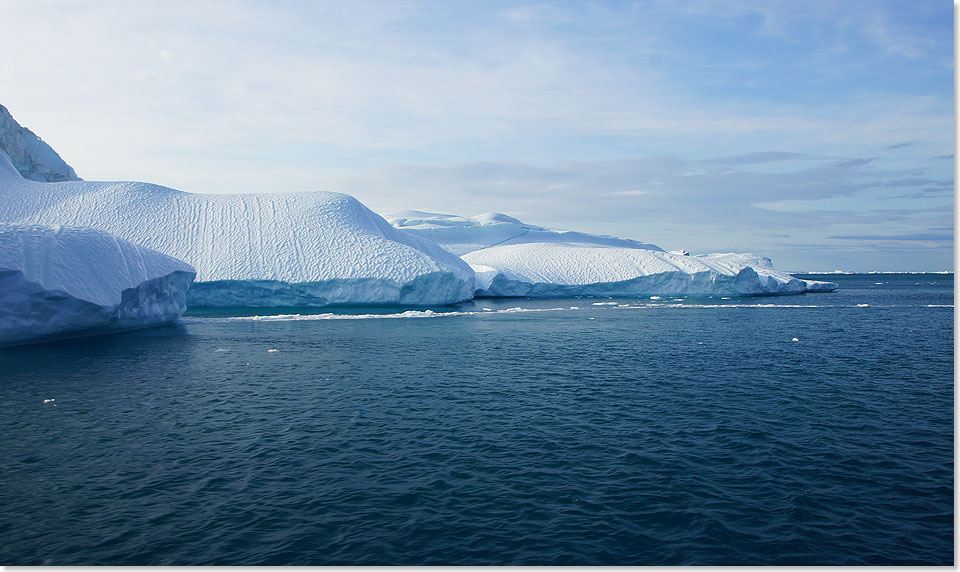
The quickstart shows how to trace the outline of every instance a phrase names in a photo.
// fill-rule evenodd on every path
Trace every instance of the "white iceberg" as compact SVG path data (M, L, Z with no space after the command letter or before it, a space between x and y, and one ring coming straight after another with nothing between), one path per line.
M8 156L11 164L23 178L45 182L75 180L80 180L75 172L53 149L30 130L21 126L15 121L6 108L0 105L0 150L4 150ZM6 167L0 164L0 169Z
M814 291L831 291L837 288L836 283L803 280L773 269L769 259L751 254L713 254L692 256L652 250L550 243L496 246L471 252L462 257L476 270L477 296L530 296L534 297L676 295L738 295L793 294Z
M259 194L192 194L148 183L67 181L43 183L26 179L0 148L0 222L31 224L58 224L95 228L184 261L196 268L197 281L187 294L190 306L314 306L360 304L444 305L472 298L474 290L474 271L458 257L430 242L397 230L350 195L326 192ZM7 125L9 138L19 142L24 137L15 121Z
M186 308L185 295L196 272L189 265L157 252L141 248L99 230L53 226L0 224L0 346L145 327L176 321Z
M460 255L492 246L531 243L553 243L590 245L625 248L636 248L662 251L658 246L629 239L547 228L529 224L501 213L487 213L472 217L434 213L412 210L403 210L385 214L385 218L395 227L409 234L431 240L453 253Z

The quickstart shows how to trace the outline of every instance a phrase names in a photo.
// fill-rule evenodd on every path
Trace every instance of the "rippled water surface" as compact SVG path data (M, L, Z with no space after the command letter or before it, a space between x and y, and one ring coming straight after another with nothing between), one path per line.
M953 564L953 275L857 275L835 277L842 289L832 294L736 299L645 299L483 300L433 311L357 310L302 316L287 308L272 312L196 311L178 326L0 351L0 562L7 564L940 564Z

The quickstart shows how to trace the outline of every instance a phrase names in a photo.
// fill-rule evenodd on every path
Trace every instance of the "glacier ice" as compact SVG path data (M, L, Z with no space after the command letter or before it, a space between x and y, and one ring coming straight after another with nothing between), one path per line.
M19 125L6 108L0 105L0 150L6 153L9 161L0 160L0 170L12 166L25 178L42 182L80 180L75 172L53 149L30 130ZM10 166L2 164L9 162Z
M326 192L251 194L205 194L187 193L149 183L76 181L40 183L24 179L2 166L3 154L0 150L0 223L59 224L97 228L131 242L185 261L197 269L197 280L188 293L189 306L313 306L359 304L446 305L473 297L474 271L460 258L429 241L399 231L349 195Z
M49 339L145 327L175 321L186 309L185 296L195 273L189 265L157 252L142 248L95 229L58 226L24 225L0 223L0 345L18 344Z
M830 291L838 287L835 283L803 280L773 269L769 259L751 254L712 254L692 256L651 250L552 243L530 243L496 246L471 252L462 256L476 271L477 296L630 296L659 294L692 295L735 295L792 294L813 291Z
M550 229L525 223L517 219L501 213L487 213L472 217L433 213L413 210L403 210L385 214L385 218L395 227L409 234L432 240L451 252L461 255L477 250L499 245L531 243L551 243L592 245L627 248L639 248L660 251L658 246L633 240L564 230Z
M591 295L601 296L667 294L690 295L743 295L800 293L810 291L828 291L837 288L835 283L803 280L773 269L769 259L751 254L713 254L693 256L685 250L665 252L658 246L628 239L551 229L529 224L501 213L489 213L471 217L406 210L386 214L387 221L405 232L433 240L450 251L459 254L476 272L477 296L528 296L541 297Z
M658 294L721 295L777 294L835 290L835 283L801 280L772 268L768 259L750 254L718 254L689 256L686 251L665 252L656 245L628 239L534 226L498 212L469 217L408 210L388 214L388 222L348 195L325 192L211 195L188 193L143 182L82 182L50 147L17 122L0 106L0 223L88 226L187 262L196 269L196 281L186 294L189 306L306 306L396 304L405 305L445 305L473 298L475 294L493 296L641 295Z

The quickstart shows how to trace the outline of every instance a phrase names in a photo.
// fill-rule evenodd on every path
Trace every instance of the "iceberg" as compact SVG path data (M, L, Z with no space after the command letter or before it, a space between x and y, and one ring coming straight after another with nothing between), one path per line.
M19 125L4 106L0 105L0 148L7 153L10 165L24 178L43 182L80 180L75 172L53 149L30 130ZM0 164L0 169L5 168Z
M184 261L196 268L196 281L187 294L189 306L222 306L445 305L473 298L475 273L462 259L427 240L399 231L351 196L328 192L249 194L196 194L142 182L93 182L77 180L38 182L22 176L24 169L17 164L39 165L33 154L38 148L17 144L13 150L26 149L26 159L12 160L9 147L0 146L0 222L24 224L65 225L99 229L133 243ZM4 129L17 135L20 128L11 118ZM30 139L23 134L0 139L0 144L9 139Z
M743 295L788 294L816 291L832 291L838 287L835 283L803 280L773 269L770 259L752 254L711 254L691 256L687 250L664 251L657 245L622 238L546 228L526 223L502 213L488 213L472 217L406 210L386 214L385 218L395 227L413 235L434 240L442 247L461 256L476 272L477 296L529 296L533 297L675 295Z
M385 214L385 218L395 227L409 234L434 241L447 250L459 255L494 246L515 244L540 243L580 244L612 247L645 249L661 251L659 246L629 239L547 228L529 224L501 213L487 213L470 217L411 210L403 210Z
M520 296L543 297L590 296L685 295L693 296L710 295L730 296L788 294L818 291L832 291L838 287L835 283L803 280L773 269L770 259L752 254L717 254L695 255L677 254L654 250L553 243L532 243L496 246L471 252L462 257L476 271L477 296Z
M60 226L0 224L0 346L148 327L175 321L186 309L186 293L195 274L194 269L187 264L157 252L142 248L98 230Z

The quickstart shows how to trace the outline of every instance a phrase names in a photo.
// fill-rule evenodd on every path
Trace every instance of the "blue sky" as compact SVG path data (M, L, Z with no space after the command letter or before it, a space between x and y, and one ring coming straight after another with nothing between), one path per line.
M61 2L5 0L5 33L0 36L0 100L19 121L43 137L87 180L146 180L193 192L255 192L329 190L353 194L379 213L406 208L463 214L499 211L542 225L623 236L694 252L755 251L772 257L777 267L789 270L937 270L953 268L953 6L943 1L519 2Z

